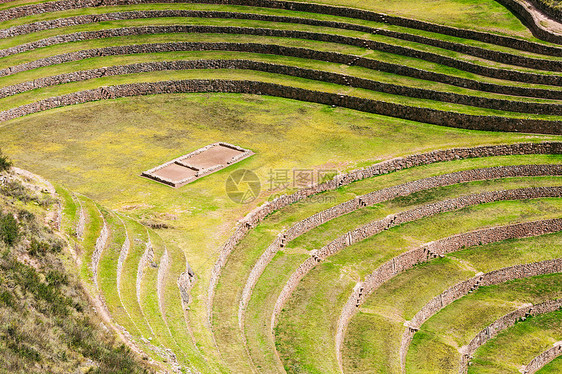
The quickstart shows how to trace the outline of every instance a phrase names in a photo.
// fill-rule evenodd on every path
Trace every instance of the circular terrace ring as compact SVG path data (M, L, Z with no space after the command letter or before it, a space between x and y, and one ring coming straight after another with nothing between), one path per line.
M225 185L226 192L229 198L234 202L240 204L247 204L252 202L258 197L261 190L261 183L257 175L253 171L246 169L239 169L231 173L226 180Z

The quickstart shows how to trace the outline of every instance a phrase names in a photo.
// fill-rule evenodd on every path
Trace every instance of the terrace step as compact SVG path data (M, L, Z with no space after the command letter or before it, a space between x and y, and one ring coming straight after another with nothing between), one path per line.
M118 264L118 284L121 301L128 314L141 334L140 338L145 344L160 345L158 337L154 335L151 325L144 315L138 300L137 287L137 277L140 263L144 254L148 247L149 239L148 234L145 228L137 222L125 217L121 217L126 227L129 240L125 242ZM128 248L124 246L128 243Z
M517 265L500 269L480 275L466 281L457 284L442 293L425 305L412 319L409 323L410 326L420 327L433 316L438 312L454 301L459 299L469 294L469 290L474 290L474 284L482 284L487 286L500 284L508 281L541 275L558 273L562 272L562 258L544 261L536 263ZM400 353L401 363L404 373L406 368L406 357L412 340L415 334L408 329L406 329L403 336Z
M181 370L181 365L177 362L190 362L185 356L182 349L175 340L168 325L166 317L161 308L163 302L160 298L160 292L161 280L166 276L166 272L169 264L161 262L167 258L167 251L164 244L153 230L147 229L148 241L146 249L139 263L137 275L137 298L144 317L150 324L152 331L163 345L159 354L167 359L167 360L175 370Z
M123 221L116 213L101 209L106 223L111 229L111 235L106 247L102 253L99 260L97 283L101 292L101 295L111 317L124 333L130 336L140 336L140 332L124 307L121 300L119 286L119 280L120 274L119 263L123 250L126 254L129 245L128 238L128 234Z
M92 260L93 256L96 251L96 244L100 238L100 252L103 246L107 237L103 238L107 234L107 230L104 234L104 220L102 215L95 202L83 195L77 195L81 208L78 230L79 235L82 230L82 224L84 225L83 234L78 236L81 240L79 257L81 261L80 273L82 277L90 286L95 288L96 281L94 279L95 274L92 265Z
M340 313L336 337L336 352L340 368L343 368L341 352L348 324L364 301L383 284L402 272L406 271L419 263L429 261L436 258L441 258L446 254L485 244L517 238L522 238L545 235L562 230L562 219L551 219L490 228L459 234L428 243L393 258L377 268L374 272L367 276L364 282L359 282ZM408 327L418 330L409 323Z

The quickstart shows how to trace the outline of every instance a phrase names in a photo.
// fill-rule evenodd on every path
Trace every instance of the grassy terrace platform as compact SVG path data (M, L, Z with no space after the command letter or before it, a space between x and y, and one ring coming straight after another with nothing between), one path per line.
M263 341L267 339L261 326L267 325L271 308L279 289L294 268L307 257L305 249L309 250L318 248L336 236L360 224L397 210L401 210L411 204L416 205L427 203L434 199L438 200L471 192L471 188L482 191L497 187L492 183L476 183L472 186L457 186L451 188L414 195L410 199L400 199L394 204L380 204L373 208L367 208L334 220L302 236L294 243L289 243L285 251L278 254L259 281L251 301L248 314L253 316L247 319L249 334L247 339L251 348L254 348L253 361L261 364L266 348L264 343L258 347L254 347L254 341ZM286 214L272 216L271 224L262 224L244 240L228 262L215 299L216 311L214 318L218 343L224 338L225 351L230 351L235 347L237 324L234 318L237 304L236 299L239 295L247 273L255 260L273 239L278 227L282 227L295 220L304 209L290 209ZM314 336L313 341L325 340L326 336L319 338L309 330L318 329L318 324L323 324L322 318L312 318L316 323L305 322L293 324L296 329L301 329L303 335ZM309 290L323 286L322 282L331 283L326 279L339 279L337 276L330 275L320 281L316 278L302 287ZM371 260L364 265L353 266L353 272L359 271L363 277L370 272L369 267L375 268ZM297 319L303 318L310 321L312 315L291 311L286 313ZM395 174L377 178L372 181L388 178L404 181L404 175ZM286 334L290 328L282 321L286 314L282 314L279 330ZM349 247L349 255L353 258L363 258ZM311 352L303 351L303 359L315 356ZM516 181L512 184L506 181L501 181L505 187L518 185ZM268 279L275 279L276 285L268 283ZM336 324L338 315L334 315L332 324ZM322 269L333 266L330 261ZM346 297L349 290L346 290L341 297ZM377 258L374 263L380 263L381 259ZM226 323L229 313L231 322ZM326 299L320 297L319 304ZM557 177L551 181L557 184ZM347 260L351 261L349 257L342 254ZM262 300L265 296L270 302ZM332 304L330 308L339 309ZM370 248L367 243L365 249ZM288 306L285 310L292 310ZM527 183L523 180L518 183ZM253 315L259 314L260 318ZM291 346L296 343L291 341ZM278 274L284 274L281 278ZM322 350L322 346L316 349Z
M440 24L444 24L471 29L477 29L530 38L532 34L505 8L492 0L484 2L478 7L464 7L465 3L461 0L442 0L420 7L418 3L414 3L418 6L412 7L412 0L403 0L394 2L390 4L380 0L366 4L356 1L327 0L319 2L324 4L370 10L380 12L400 15L406 17L423 20ZM21 6L46 2L47 1L12 1L2 4L0 10ZM444 9L447 9L448 18L442 17ZM488 17L480 17L484 13ZM145 5L149 8L154 5ZM473 22L476 18L479 22Z
M270 186L271 171L296 169L335 170L340 174L396 157L447 148L560 140L559 135L504 133L463 130L375 115L343 108L261 95L204 92L154 95L103 100L44 111L0 123L1 148L20 166L54 181L63 200L63 225L69 238L77 243L81 277L93 286L91 261L105 221L110 233L97 263L97 286L115 323L125 328L145 354L170 369L181 367L204 373L289 372L339 372L333 339L340 312L355 285L385 261L424 242L484 227L560 217L560 200L553 198L495 202L431 216L396 227L349 247L318 265L301 281L281 312L273 336L270 323L273 306L285 282L312 251L362 224L423 205L465 195L505 189L560 185L560 176L502 178L435 188L356 210L305 233L278 252L255 285L243 321L238 320L241 293L258 258L280 232L306 217L369 192L446 173L496 166L562 164L561 155L522 155L459 160L415 167L359 181L282 208L249 231L229 257L219 279L212 305L206 306L213 266L236 225L249 211L281 194L295 192L295 186ZM180 3L163 3L89 7L17 17L0 24L0 81L0 109L4 111L55 97L103 87L174 80L248 80L440 111L442 115L496 116L507 123L548 119L555 133L562 122L562 46L536 39L508 9L491 0L382 1L320 0L319 4L349 7L488 33L468 38L421 30L420 24L398 25L396 20L374 21L310 12L252 6ZM344 345L344 372L397 372L397 352L403 325L422 305L451 284L477 273L515 264L559 257L560 233L467 249L419 266L395 277L372 295L351 322ZM139 178L141 171L219 140L255 151L255 156L176 190ZM224 184L232 170L252 169L262 181L260 196L248 205L235 204L225 193ZM497 311L519 303L524 291L510 299L498 287ZM50 1L20 0L0 3L0 15L12 8ZM189 281L187 298L177 281L188 272L195 274ZM118 36L124 29L158 27L137 35ZM559 286L548 283L545 295L555 295ZM79 234L82 210L85 217L83 233ZM59 56L74 53L65 63ZM173 68L171 62L190 68Z
M54 35L64 29L64 32L89 31L115 27L147 25L163 25L189 22L197 24L214 25L225 25L224 20L216 19L186 19L164 18L162 19L148 19L108 22L104 22L100 24L93 24L55 29L7 39L1 44L5 47L7 47ZM89 87L86 83L67 84L56 90L50 89L45 91L47 96L41 96L41 89L30 93L36 98L46 97L74 92L79 88L92 88L96 85L95 81L99 81L97 86L125 82L116 78L112 77L105 80L95 80L89 83ZM39 50L16 55L2 59L7 66L13 65L16 61L20 63L25 62L25 55L29 61L45 56L45 50L52 50L52 55L58 52L68 52L68 48L64 48L65 44L43 48ZM104 39L97 41L82 42L69 44L68 47L82 49L94 46L99 47L105 44L105 46L115 42L119 45L119 40L127 41L129 43L142 40L147 41L147 36L133 36L124 38L116 38ZM320 31L325 32L328 30L334 32L333 28L329 29L310 26L291 24L281 24L258 21L249 21L242 21L241 26L247 26L266 25L279 29L296 29ZM26 99L26 94L20 94L10 98L2 99L7 107L21 105L31 102L30 99ZM151 41L173 41L186 40L184 35L179 40L177 35L169 35L151 36ZM127 82L140 81L155 81L149 76L156 73L138 75L137 79L130 80ZM364 36L364 34L351 31L336 30L341 35L354 36ZM438 104L436 108L441 108L445 110L459 110L450 104L446 104L442 106ZM415 99L409 99L405 102L417 106L424 105ZM385 93L384 98L380 95L374 97L378 99L386 100L390 97ZM458 59L458 55L452 52L447 52L448 56ZM267 40L267 38L259 37L251 37L247 40L258 39ZM291 45L298 45L298 40L289 40ZM210 72L200 72L194 76L206 75ZM322 90L331 90L323 86L312 86L318 87ZM471 111L486 114L486 110ZM364 96L360 90L356 90L359 96ZM489 112L492 114L506 114L501 112ZM16 83L17 81L9 80L5 83ZM271 40L274 43L278 42L277 37ZM398 44L410 43L403 41L398 41ZM467 109L461 107L460 111L463 112ZM431 108L436 106L428 103ZM425 46L424 49L430 48L434 48ZM404 60L404 56L398 59ZM201 35L193 35L198 37ZM73 86L77 88L72 89ZM68 88L62 88L68 86Z
M479 373L491 370L517 370L520 364L524 364L526 359L530 361L532 352L540 353L540 349L546 350L551 347L554 341L562 336L562 330L560 324L562 315L559 311L534 317L518 324L501 334L496 338L478 350L473 364L469 371L471 373ZM559 367L559 359L555 360L537 373L545 373L554 372Z
M513 265L560 257L560 233L533 238L509 241L472 248L452 254L444 258L428 262L397 276L374 292L351 322L346 338L344 353L344 367L353 372L364 370L380 370L383 366L399 370L399 350L405 321L410 320L425 303L452 285L469 278L479 271L487 271ZM420 335L415 335L407 358L406 367L415 371L418 363L436 362L447 371L456 366L446 366L450 363L458 364L458 358L450 357L451 348L435 350L435 362L424 356L428 361L416 361L414 352L425 345L416 342L424 337L425 325ZM487 323L474 327L472 332L463 332L467 342L479 331L500 316L514 309L514 304L504 305L498 301L499 308L495 312L500 314ZM446 317L446 310L457 305L471 306L477 292L455 302L433 318ZM482 322L475 317L461 322L468 324ZM409 293L411 289L416 289L416 298L412 298ZM433 365L433 369L422 367L417 369L422 372L436 369ZM463 331L460 326L448 323L447 327L452 329L457 326ZM486 261L491 262L487 268L481 265ZM517 292L513 292L513 300L517 300ZM381 338L385 335L390 337L383 342ZM440 340L452 344L450 339ZM509 287L499 286L509 292ZM472 257L481 260L471 262ZM522 285L525 288L525 281L521 279ZM365 329L369 324L373 328Z
M559 298L562 294L560 284L562 278L561 274L556 274L518 280L495 286L484 287L448 306L424 324L414 338L407 359L408 372L449 372L458 367L460 355L456 350L466 344L481 330L502 316L528 303L535 304ZM551 346L561 334L557 323L561 321L559 313L549 313L530 318L526 321L504 331L478 349L472 362L470 372L485 372L485 370L516 371L534 357ZM534 325L539 324L526 331L523 325ZM543 326L542 332L537 331L537 326Z
M494 208L500 210L497 215L508 216L508 211L502 210L499 203L490 211L484 207L480 208L473 219L470 211L461 211L426 220L405 225L396 230L392 229L369 240L346 249L312 271L300 284L285 307L276 330L276 342L278 350L286 365L292 371L298 371L299 366L308 371L317 372L334 371L338 369L333 357L335 350L329 337L334 335L338 316L332 316L331 309L341 310L356 282L385 261L407 249L412 248L417 243L426 242L453 234L468 231L477 227L487 226L491 223L477 219L479 213L486 217L495 216ZM448 277L453 278L453 268L457 267L461 277L472 274L469 263L456 265L447 272ZM312 343L316 341L324 341L322 346ZM448 222L448 226L441 231L437 228L444 226ZM473 220L477 222L474 227L469 225ZM310 357L318 357L318 360L311 360ZM388 339L384 344L390 346ZM461 227L453 231L457 225ZM284 257L291 258L286 253ZM420 290L416 288L418 296ZM321 352L326 352L320 357ZM464 221L464 226L460 221Z

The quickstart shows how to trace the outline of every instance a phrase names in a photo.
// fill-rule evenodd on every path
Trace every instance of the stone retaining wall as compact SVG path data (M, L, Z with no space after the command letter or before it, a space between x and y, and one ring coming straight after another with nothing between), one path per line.
M147 267L150 262L149 258L154 258L154 252L151 241L150 234L146 231L148 238L145 244L145 250L142 255L138 264L137 270L136 283L136 291L137 301L141 306L141 299L142 280L144 273L145 268Z
M378 163L366 168L353 171L349 173L337 176L331 180L311 187L302 189L290 195L283 195L273 201L267 202L250 212L242 219L238 221L234 232L221 248L219 256L212 270L208 289L207 310L210 321L212 315L211 310L216 286L222 270L225 265L230 254L241 240L268 215L275 211L308 197L327 191L334 190L344 185L375 176L389 173L413 167L435 163L463 159L498 156L533 154L562 154L562 142L545 142L543 143L523 143L507 145L483 146L468 148L457 148L437 151L396 158Z
M508 95L534 97L549 99L562 99L562 91L518 86L500 85L423 70L397 64L388 63L361 57L333 52L325 52L304 48L282 46L271 44L244 43L173 42L175 43L158 43L109 47L84 50L47 57L2 69L0 69L0 76L6 76L43 67L91 58L108 56L179 51L224 51L269 54L316 60L341 64L353 65L389 73L442 83L474 90ZM41 78L31 82L26 82L3 89L4 95L10 93L14 94L19 92L23 89L39 88L45 85L68 83L65 79L76 81L97 77L96 74L114 71L119 71L120 68L110 68L106 70L102 68L93 70L93 76L83 72L71 73L64 76L60 76Z
M76 233L76 236L78 240L83 240L85 229L85 225L86 221L85 212L81 202L80 201L75 195L73 195L73 199L77 202L79 210L79 214L75 229Z
M119 295L121 300L121 277L124 263L128 255L130 248L131 243L129 236L129 232L125 223L121 217L118 217L120 220L125 231L125 240L120 250L117 267L116 281L117 285L117 291Z
M472 247L512 239L518 239L543 235L560 231L562 230L562 219L551 219L489 228L474 231L460 234L434 241L399 255L381 265L361 282L357 284L340 314L335 340L336 352L340 366L342 366L341 350L344 342L347 326L355 313L371 294L383 284L402 272L412 268L419 263L425 262L437 257L442 257L446 254Z
M458 283L430 301L407 323L408 326L403 334L400 352L401 365L404 371L406 357L410 344L415 332L419 330L422 324L442 309L453 302L482 286L494 285L506 282L512 280L547 274L557 273L562 271L562 259L555 259L535 263L512 266L487 273L478 275L466 281Z
M555 343L553 347L549 349L537 356L527 365L520 371L524 374L534 374L547 364L556 358L562 355L562 341L558 341L560 342Z
M323 14L381 22L404 27L411 28L494 44L531 52L559 56L561 55L560 48L506 36L498 35L486 32L462 29L401 17L391 16L376 12L350 8L301 2L266 0L76 0L60 0L11 8L0 11L0 22L36 14L91 7L160 3L195 3L240 5L298 11ZM497 0L517 12L528 13L523 7L517 7L516 0ZM538 35L544 37L549 38L549 35Z
M270 83L241 80L187 80L144 83L135 83L104 87L53 97L0 112L0 122L54 108L100 100L144 95L203 92L260 94L321 104L333 105L381 115L437 125L451 127L487 131L506 131L549 134L562 134L562 122L534 119L513 118L493 116L472 115L420 107L415 107L339 94L316 91Z
M562 105L558 104L525 102L519 101L488 98L391 84L329 72L255 61L254 60L199 60L150 62L125 65L120 65L70 73L47 77L0 88L0 98L6 97L36 89L62 84L109 76L147 72L174 70L207 69L235 69L252 70L298 77L313 80L348 86L397 95L433 100L506 111L537 114L556 115L562 114ZM562 91L553 91L558 93L562 95Z
M9 48L0 50L0 58L17 54L52 45L89 40L127 36L179 33L203 33L249 35L268 37L292 38L341 44L365 48L427 61L450 67L472 73L493 78L528 83L562 86L562 76L550 75L503 69L481 65L434 53L386 43L352 37L330 34L303 31L229 26L183 25L172 25L168 26L143 26L80 32L63 35L59 35ZM535 64L540 64L540 68L556 71L562 71L562 62L557 61L537 60Z
M181 273L177 280L177 284L179 289L181 298L184 306L186 308L190 301L189 292L192 287L195 280L195 274L187 262L186 265L186 271Z
M465 374L468 372L468 368L473 355L478 348L494 337L500 332L515 325L519 321L531 316L554 312L562 308L562 299L555 300L551 300L537 305L525 306L505 315L494 322L481 331L472 339L468 345L461 348L461 356L459 368L459 374Z
M391 228L399 225L435 215L440 213L453 211L476 205L509 200L521 200L548 197L562 197L562 187L540 187L538 188L525 188L510 190L495 191L469 195L425 205L409 210L390 215L380 220L376 220L359 227L339 237L320 249L311 252L311 256L296 269L286 283L275 304L271 319L271 329L275 326L277 318L286 302L290 297L302 278L319 263L347 247L366 239ZM496 273L492 272L488 277L479 281L482 285L493 284L487 282L498 279L503 276L509 278L511 273L504 273L500 271ZM429 313L433 313L433 303L431 307L426 307L415 316L411 323L418 326L418 321L424 321L424 316ZM441 306L446 305L445 299L449 294L454 296L458 293L449 293L436 299ZM472 282L465 287L473 287Z
M98 270L99 264L103 251L106 247L107 241L110 235L110 229L104 216L98 207L98 211L103 223L102 229L96 241L93 253L92 254L90 267L92 271L93 283L95 287L99 292L98 281Z
M169 257L167 249L165 247L162 257L161 257L158 265L157 282L157 288L158 302L159 310L164 320L167 324L166 318L166 314L164 308L164 293L165 281L168 274L170 262L169 261Z
M288 229L281 233L277 237L262 254L250 272L241 296L238 316L241 329L244 322L245 310L251 297L252 292L262 273L278 251L282 249L286 243L295 239L301 235L333 219L352 212L352 211L396 198L432 188L451 185L470 181L495 179L520 176L562 175L562 165L521 165L467 170L423 179L368 193L315 214L294 224ZM431 243L416 250L407 252L384 265L368 277L362 287L363 297L349 304L358 307L374 288L394 275L411 267L423 259L427 259L429 254L436 254L443 255L453 250L455 242L467 246L471 243L470 239L486 242L487 235L496 238L503 237L494 229L489 233L485 230L481 233L470 233L468 237L454 237ZM515 235L514 230L520 235L525 234L519 230L524 229L534 232L531 224L526 227L517 226L512 229L500 228L502 232L506 231L505 238ZM343 331L352 314L342 314L341 339L343 339ZM537 224L539 230L550 230L546 225ZM548 221L545 224L557 227L557 223Z
M412 34L345 22L329 21L298 17L271 15L251 13L212 11L186 10L148 10L146 11L136 11L116 12L92 15L84 15L37 22L12 27L0 31L0 38L7 38L50 29L110 21L154 18L177 17L216 18L255 20L271 22L291 23L333 28L370 33L432 46L507 64L543 70L552 70L556 65L552 65L553 61L524 56L448 41Z

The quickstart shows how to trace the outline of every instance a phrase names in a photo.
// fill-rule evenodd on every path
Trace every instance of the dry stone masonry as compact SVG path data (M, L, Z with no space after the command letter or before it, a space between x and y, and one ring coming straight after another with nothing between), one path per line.
M414 78L433 81L470 89L508 95L533 97L551 99L560 99L562 95L558 91L545 89L495 84L428 71L397 64L388 63L352 55L348 55L335 52L325 52L305 48L281 46L272 44L242 43L179 42L157 43L108 47L77 51L43 58L0 70L0 76L4 76L43 67L95 57L144 53L152 53L176 51L203 51L218 50L270 54L310 59L343 64L354 65L366 68ZM97 73L110 73L114 70L117 75L119 67L103 69L94 69L91 76L86 72L71 73L53 77L40 78L36 81L37 88L54 84L69 83L64 80L75 81L97 78ZM29 87L32 82L25 82L2 90L2 95L19 93L25 87ZM126 69L120 74L127 74ZM212 66L207 68L217 68Z
M253 151L223 142L219 142L205 146L185 155L179 157L142 173L142 176L173 187L180 187L208 175L241 161L253 155ZM201 163L200 158L211 153L214 153L211 157L217 161L212 163L206 162ZM175 172L166 174L165 170L170 167L174 168ZM199 162L193 162L194 156L198 156Z
M562 80L561 76L534 73L503 69L481 65L434 53L416 50L411 48L358 38L338 35L303 31L245 27L192 25L173 25L169 26L152 26L130 27L81 32L55 36L5 49L0 50L0 57L5 57L52 45L81 41L127 36L180 33L200 33L249 35L301 39L349 45L420 59L476 74L494 78L528 83L554 85L562 86ZM535 67L555 71L562 71L562 64L555 61L536 62Z
M459 283L453 286L436 297L429 302L409 321L402 337L400 352L400 358L403 371L405 370L405 360L409 347L414 335L420 328L422 324L442 309L454 301L483 286L495 285L512 280L526 278L540 275L558 273L562 271L562 259L554 259L545 261L508 267L496 270L488 273L480 274L468 280Z
M562 308L562 299L558 299L556 300L551 300L537 305L525 306L505 315L494 322L481 331L472 339L468 345L461 348L461 356L459 368L459 374L465 374L468 372L468 368L473 355L478 348L494 337L500 332L514 325L519 321L524 320L528 317L553 312Z
M337 358L341 368L342 362L341 350L344 342L346 329L353 316L359 308L372 293L384 283L388 281L400 273L412 268L417 264L461 250L473 247L502 241L510 239L518 239L543 235L562 231L562 219L550 219L489 228L463 233L431 242L412 250L403 253L384 263L366 277L364 282L359 282L355 287L347 302L341 312L336 333L335 342Z
M481 97L384 83L368 79L352 77L347 75L297 67L255 61L234 59L236 60L197 60L150 62L127 65L119 65L69 73L54 76L38 78L38 79L0 88L0 98L6 97L36 89L62 84L109 76L171 70L210 69L230 69L253 70L285 75L360 88L396 95L447 102L485 108L523 113L558 115L562 114L562 105L558 104L529 102ZM562 100L562 91L550 90L553 95L558 95Z
M210 321L212 315L211 310L216 285L229 256L236 246L246 235L252 229L268 215L284 207L306 198L322 192L333 190L345 185L377 175L381 175L412 167L462 159L499 156L533 154L562 154L562 142L545 142L543 143L522 143L507 145L483 146L471 148L457 148L430 152L392 159L378 163L366 168L356 170L349 173L337 176L331 180L308 188L302 189L290 195L284 195L272 201L266 203L247 214L242 220L238 221L237 226L233 233L223 246L211 274L208 291L207 306L208 317Z
M349 246L396 226L441 213L458 210L471 206L493 202L511 200L521 200L548 197L562 197L562 187L539 187L537 188L526 188L488 192L464 196L421 206L410 210L390 215L383 219L374 221L359 227L339 237L320 249L311 252L311 256L294 271L278 297L271 318L271 329L275 326L278 317L283 307L296 288L301 279L319 263ZM413 322L417 321L415 316Z
M448 41L431 38L418 35L372 27L357 24L297 17L237 12L168 9L166 10L155 10L116 12L92 15L84 15L37 22L16 26L6 29L0 30L0 38L8 38L40 31L65 27L110 21L154 18L177 17L215 18L234 19L257 20L262 21L301 24L357 31L386 36L393 38L429 45L502 63L543 70L552 70L553 66L548 63L552 61L524 56Z
M556 358L562 356L562 340L553 345L553 347L549 349L537 356L527 365L521 370L522 374L533 374L535 373L547 364Z
M241 93L274 96L284 98L329 105L333 105L386 116L450 127L489 131L506 131L551 134L562 134L562 122L536 119L511 118L496 116L474 115L443 111L429 108L417 107L374 100L339 94L316 91L270 83L242 80L217 80L189 80L126 84L99 88L53 97L0 112L0 122L42 111L60 107L94 101L124 97L161 94L204 92L225 93Z
M562 175L562 165L519 165L517 166L496 167L481 169L475 169L446 174L414 181L365 194L354 199L337 205L313 215L296 223L284 232L280 233L260 257L250 272L241 296L238 315L240 328L243 326L245 310L250 300L253 289L262 273L278 251L288 242L313 229L333 219L349 213L355 210L393 199L400 196L404 196L427 189L451 185L470 181L495 179L520 176ZM431 249L423 248L420 253L413 251L403 255L413 259L426 254ZM397 265L390 262L387 266L392 269L396 269ZM397 262L399 265L406 262L406 258ZM433 253L439 249L435 249Z
M338 16L372 21L448 35L461 38L476 40L531 52L557 56L561 55L560 48L520 39L481 31L468 30L401 17L391 16L381 13L351 8L300 2L269 0L80 0L76 1L70 0L60 0L11 8L0 11L0 22L36 14L82 8L125 5L160 3L191 3L214 4L226 4L289 10ZM557 35L550 33L535 22L533 18L525 8L515 0L497 0L509 8L525 20L527 24L538 37L554 43L559 42Z
M103 223L102 229L96 241L94 249L91 260L91 266L93 281L95 288L99 291L98 282L98 268L102 253L106 246L110 233L110 229L103 214L102 214L98 207L98 211Z
M177 51L206 51L215 50L234 51L269 54L287 56L358 66L366 68L414 78L433 81L470 89L508 95L533 97L551 99L560 99L562 94L555 90L495 84L433 72L396 64L388 63L352 55L348 55L335 52L325 52L305 48L281 46L272 44L243 43L178 42L170 43L157 43L108 47L84 50L47 57L0 70L0 76L10 75L29 70L89 58L106 56ZM95 69L90 71L70 73L52 77L40 78L31 82L25 82L4 88L0 91L2 96L24 92L26 90L70 82L96 78L107 75L126 74L137 72L145 72L137 64L129 67L114 67ZM172 62L167 62L171 69L180 69ZM206 63L208 68L218 68L214 63ZM234 65L227 65L221 68L244 68ZM426 99L433 97L428 93ZM342 79L350 79L344 75ZM389 85L389 90L395 86Z

